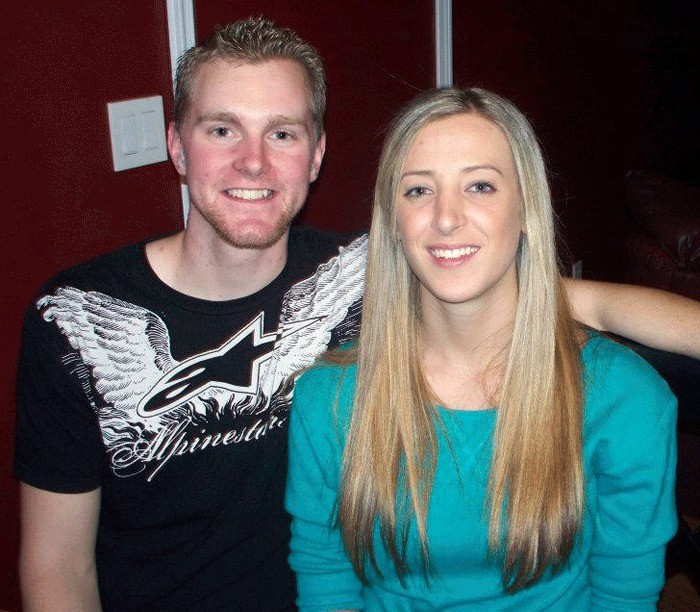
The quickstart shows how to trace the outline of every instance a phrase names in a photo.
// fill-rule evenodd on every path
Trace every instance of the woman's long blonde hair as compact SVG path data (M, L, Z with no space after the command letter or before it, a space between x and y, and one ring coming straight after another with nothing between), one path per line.
M400 174L410 146L421 128L440 118L466 113L479 115L499 126L509 142L519 180L524 231L517 258L518 298L509 352L506 357L498 393L494 451L489 476L489 547L492 553L503 553L503 584L511 592L536 582L549 566L555 571L569 556L582 520L583 486L581 438L582 404L577 330L568 310L557 265L553 216L545 166L537 139L527 119L508 101L483 89L447 89L428 91L407 105L390 124L378 170L371 227L361 331L356 350L343 358L358 361L354 408L343 458L338 520L347 550L358 575L365 581L367 561L378 570L372 538L378 521L382 540L401 578L407 574L406 546L409 521L415 520L422 547L424 568L429 571L430 561L426 530L426 518L437 457L435 398L422 371L418 341L419 310L418 283L406 261L396 235L396 197Z

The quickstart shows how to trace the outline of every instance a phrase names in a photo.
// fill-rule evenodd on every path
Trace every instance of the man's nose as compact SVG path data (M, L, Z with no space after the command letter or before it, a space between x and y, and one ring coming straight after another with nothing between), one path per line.
M248 137L239 145L234 165L238 171L252 177L258 176L264 172L267 164L267 154L264 142L261 138L252 137Z

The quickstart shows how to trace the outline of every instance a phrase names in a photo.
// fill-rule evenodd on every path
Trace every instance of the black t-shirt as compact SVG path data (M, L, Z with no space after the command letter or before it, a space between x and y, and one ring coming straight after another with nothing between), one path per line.
M102 487L96 554L100 592L104 609L199 610L279 610L294 604L294 578L287 565L289 520L283 508L290 374L312 362L322 351L354 336L358 330L367 237L351 238L295 227L290 234L288 262L281 274L260 292L237 300L213 302L182 295L161 282L147 264L143 244L128 247L64 271L45 286L25 317L17 390L18 416L15 456L15 476L34 487L62 493L83 492Z

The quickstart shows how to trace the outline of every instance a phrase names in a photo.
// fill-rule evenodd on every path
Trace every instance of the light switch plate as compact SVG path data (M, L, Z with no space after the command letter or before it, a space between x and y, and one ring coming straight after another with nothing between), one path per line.
M115 171L120 171L140 166L161 162L167 160L167 154L162 96L154 96L107 104L110 130L113 162Z

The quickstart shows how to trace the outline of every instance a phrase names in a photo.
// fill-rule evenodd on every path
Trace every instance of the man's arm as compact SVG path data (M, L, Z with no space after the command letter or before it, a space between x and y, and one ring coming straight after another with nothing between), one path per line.
M616 334L657 349L684 354L700 360L700 302L670 292L639 286L571 279L564 278L565 286L574 318L591 327Z
M99 488L86 493L68 494L48 492L21 482L21 526L20 575L24 611L29 612L55 610L78 611L90 611L101 610L97 581L95 558L95 545L100 506L101 492Z

